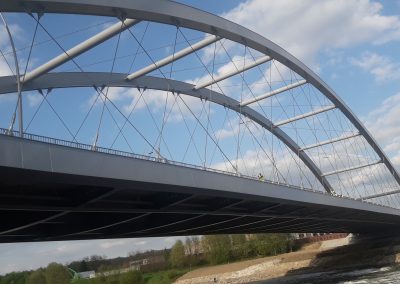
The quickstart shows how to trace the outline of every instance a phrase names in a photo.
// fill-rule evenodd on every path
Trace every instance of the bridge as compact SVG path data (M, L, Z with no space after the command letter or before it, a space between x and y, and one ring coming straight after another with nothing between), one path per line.
M92 0L50 0L12 1L0 0L0 10L9 45L1 46L1 63L10 70L0 78L0 128L0 242L19 242L231 233L296 232L373 232L400 229L400 176L386 155L362 123L339 97L322 79L296 58L266 38L231 21L185 5L168 1L116 0L111 3ZM25 27L19 36L16 26Z

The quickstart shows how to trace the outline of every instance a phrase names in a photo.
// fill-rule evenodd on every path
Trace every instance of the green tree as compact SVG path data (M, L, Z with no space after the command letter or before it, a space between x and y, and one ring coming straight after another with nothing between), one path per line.
M60 264L56 263L50 263L47 267L45 273L46 283L49 284L69 284L70 282L70 275L66 267Z
M169 260L172 267L180 268L184 267L185 263L185 249L182 241L180 240L178 240L171 249Z
M79 261L74 261L69 264L68 267L69 267L75 271L78 272L88 271L89 270L88 265L86 259L83 259Z
M246 241L246 236L243 234L233 234L232 236L231 234L232 245L235 246L243 245Z
M170 266L169 260L170 256L170 250L165 248L163 252L164 259L167 261L168 266Z
M251 257L255 255L255 251L253 248L253 242L249 240L247 240L245 235L243 234L233 234L235 235L231 235L232 246L231 251L231 256L233 260L236 260Z
M47 283L45 275L41 269L40 269L31 273L28 277L26 281L26 284L45 284Z
M202 245L207 257L208 261L212 264L217 264L229 262L231 260L230 255L231 257L231 240L229 235L211 235L207 236L204 236L202 240Z
M0 284L11 284L9 283L16 284L25 284L27 278L29 274L29 273L25 271L23 272L12 272L0 277Z
M275 255L287 252L291 250L291 246L292 240L289 234L258 234L255 238L255 244L258 255L266 256L271 255Z

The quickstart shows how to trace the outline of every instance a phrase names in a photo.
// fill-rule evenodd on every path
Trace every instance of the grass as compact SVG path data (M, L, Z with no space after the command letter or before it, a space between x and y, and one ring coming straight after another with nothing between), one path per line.
M180 277L188 272L190 270L187 268L185 269L172 269L161 271L143 274L143 278L144 278L146 284L168 284L173 282Z

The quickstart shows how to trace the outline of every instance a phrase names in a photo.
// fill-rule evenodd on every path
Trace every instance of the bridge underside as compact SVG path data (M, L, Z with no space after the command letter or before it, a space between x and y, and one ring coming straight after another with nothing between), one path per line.
M0 164L0 242L16 242L162 236L231 233L294 232L373 232L387 230L395 230L400 227L400 216L392 209L354 200L340 198L269 183L174 165L130 158L37 142L1 135L0 144L2 158Z

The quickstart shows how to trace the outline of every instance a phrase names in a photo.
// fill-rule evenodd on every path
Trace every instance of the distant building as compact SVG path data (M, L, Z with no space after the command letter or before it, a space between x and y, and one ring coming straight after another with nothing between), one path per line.
M292 233L293 238L301 243L309 243L322 241L336 239L345 238L350 234L346 233Z
M96 273L94 272L96 271L83 271L85 272L81 272L77 273L78 277L82 279L90 279L95 278Z
M325 233L294 233L290 234L292 235L294 239L302 239L309 238L317 236L328 235Z
M131 269L136 270L140 270L140 268L144 265L148 264L148 259L146 258L144 259L134 260L129 263Z
M149 256L149 257L137 260L134 260L130 261L129 265L131 270L143 270L144 267L157 266L161 266L165 265L166 261L164 256L162 255L156 255L152 256Z

